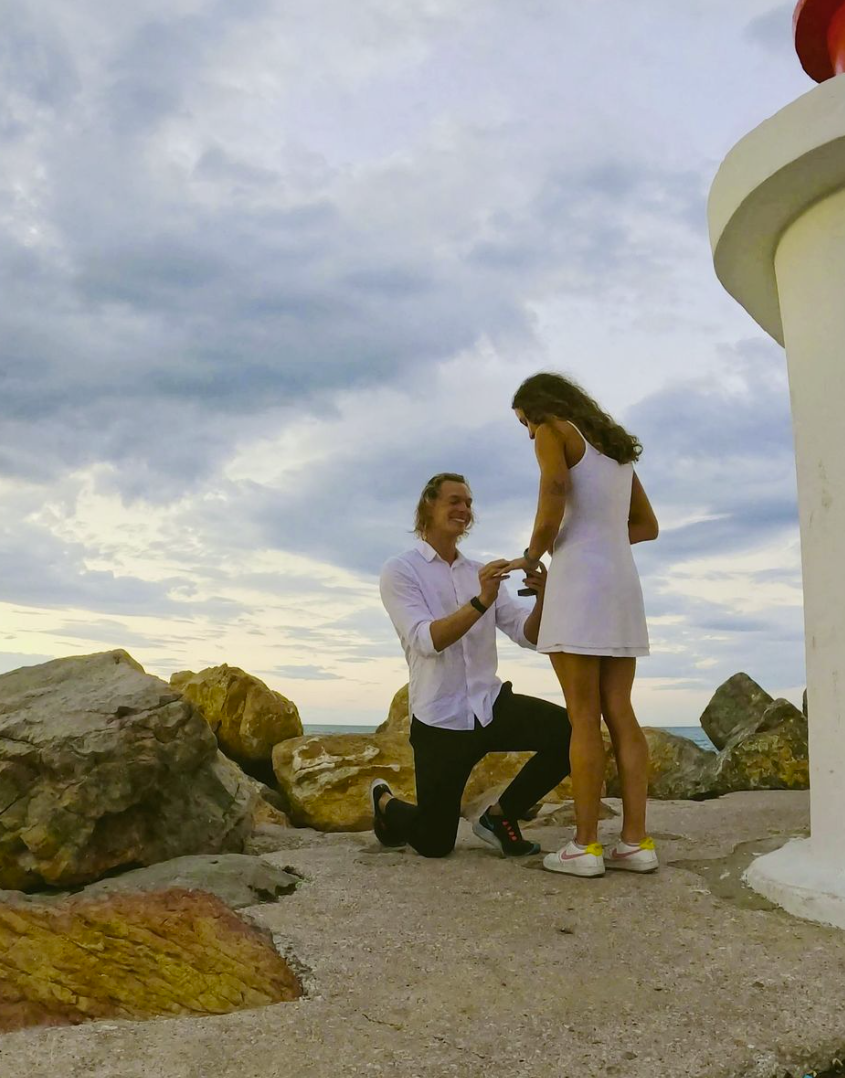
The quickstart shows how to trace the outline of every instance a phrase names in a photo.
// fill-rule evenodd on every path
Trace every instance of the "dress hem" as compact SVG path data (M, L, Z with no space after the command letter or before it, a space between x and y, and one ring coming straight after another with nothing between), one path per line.
M650 646L621 647L603 646L591 647L562 644L553 644L555 645L537 646L536 651L541 654L565 653L589 655L599 657L647 657L650 653Z

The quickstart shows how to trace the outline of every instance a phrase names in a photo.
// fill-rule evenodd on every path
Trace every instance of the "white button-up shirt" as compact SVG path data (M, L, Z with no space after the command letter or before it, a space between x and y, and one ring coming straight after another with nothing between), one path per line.
M502 585L495 604L456 642L441 652L436 651L431 638L431 623L453 613L480 592L478 573L482 563L468 559L459 553L451 566L426 542L420 540L414 548L387 561L380 576L380 590L383 603L400 638L409 665L411 714L428 725L459 730L473 729L476 716L485 727L493 718L492 708L502 684L497 675L496 627L521 646L532 650L535 646L525 637L524 628L530 610L513 600Z

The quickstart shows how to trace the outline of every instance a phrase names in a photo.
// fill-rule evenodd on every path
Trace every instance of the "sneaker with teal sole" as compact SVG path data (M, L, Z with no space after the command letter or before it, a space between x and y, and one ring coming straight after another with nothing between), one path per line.
M524 839L516 823L503 816L491 814L488 809L473 825L473 832L485 842L497 849L506 857L516 857L529 856L540 852L540 846L536 843Z

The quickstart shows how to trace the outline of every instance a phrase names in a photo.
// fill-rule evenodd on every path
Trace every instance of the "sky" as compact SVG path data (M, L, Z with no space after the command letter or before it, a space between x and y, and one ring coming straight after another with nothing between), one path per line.
M478 521L463 550L476 558L517 557L530 537L538 478L531 445L509 406L523 377L545 368L573 376L645 445L638 472L662 524L658 542L637 546L653 652L639 664L635 703L646 725L694 725L718 684L743 669L772 693L799 702L804 683L803 620L793 447L784 354L721 288L713 272L706 222L706 196L722 157L750 129L812 87L792 49L791 5L764 0L519 0L238 0L139 0L132 4L0 1L0 670L122 646L157 676L224 663L243 667L296 702L305 723L378 724L407 676L403 654L378 597L377 575L385 558L410 546L414 504L430 474L459 470L472 484ZM560 699L548 662L501 639L499 672L520 691Z

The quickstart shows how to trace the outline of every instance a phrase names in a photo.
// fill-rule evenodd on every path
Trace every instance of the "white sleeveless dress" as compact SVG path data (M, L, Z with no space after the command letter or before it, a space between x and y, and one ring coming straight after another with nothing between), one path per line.
M570 470L571 484L567 497L563 521L555 542L546 587L537 650L543 653L562 652L597 656L634 657L649 655L649 641L640 582L629 541L628 524L634 465L619 463L598 451L585 439L585 454Z

